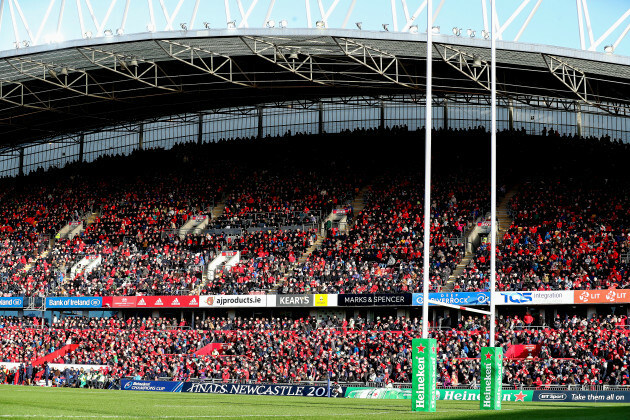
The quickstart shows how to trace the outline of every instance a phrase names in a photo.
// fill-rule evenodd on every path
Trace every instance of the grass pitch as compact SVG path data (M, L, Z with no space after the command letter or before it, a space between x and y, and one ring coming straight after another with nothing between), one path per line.
M411 413L409 400L373 400L262 396L164 393L129 391L115 391L80 389L0 386L0 419L53 419L57 418L80 419L112 418L117 419L140 419L159 418L170 419L203 418L262 419L266 418L329 419L358 419L366 420L405 419L424 417L434 419L467 419L482 418L520 420L571 419L587 419L620 420L630 419L630 404L580 403L503 403L503 410L499 412L480 412L478 402L460 401L438 401L438 413Z

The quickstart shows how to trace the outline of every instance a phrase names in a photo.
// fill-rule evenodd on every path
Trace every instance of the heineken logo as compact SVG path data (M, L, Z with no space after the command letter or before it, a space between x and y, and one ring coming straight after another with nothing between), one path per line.
M420 345L418 346L417 347L418 352L423 353L424 353L425 346Z

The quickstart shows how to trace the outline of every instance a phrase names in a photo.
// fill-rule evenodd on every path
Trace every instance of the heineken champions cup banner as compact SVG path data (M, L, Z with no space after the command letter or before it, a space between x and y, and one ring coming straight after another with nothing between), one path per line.
M436 389L437 339L412 339L412 411L417 411L436 412Z
M501 347L484 347L481 349L480 374L480 410L501 410L503 366L503 351Z

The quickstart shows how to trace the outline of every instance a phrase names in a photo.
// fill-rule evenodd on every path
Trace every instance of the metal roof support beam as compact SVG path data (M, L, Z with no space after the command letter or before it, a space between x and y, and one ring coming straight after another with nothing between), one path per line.
M406 71L404 66L396 56L347 38L333 38L335 42L346 56L390 81L405 87L415 89L419 89L419 85Z
M133 80L151 87L173 92L181 92L182 88L175 83L155 62L140 59L136 57L130 57L112 52L90 47L82 47L77 49L90 63L97 66L110 71L125 78Z
M114 95L109 92L90 75L84 71L61 65L48 64L22 57L5 58L5 60L8 64L20 73L31 78L86 96L102 99L115 100Z
M543 58L551 74L576 95L580 100L589 105L596 107L614 115L626 115L630 114L630 105L624 103L602 102L597 96L589 87L589 81L585 73L577 68L551 55L543 54Z
M318 66L310 54L302 54L297 47L283 47L267 40L249 36L241 37L246 46L256 55L265 60L273 63L281 68L309 81L324 85L332 86L334 84L321 72L317 71Z
M178 42L167 40L156 40L157 45L167 54L173 59L179 61L197 69L217 77L225 81L246 87L256 87L254 83L250 80L248 75L243 72L235 61L229 56L216 53L212 51L199 47L195 47ZM234 78L237 73L240 77Z
M444 62L452 67L482 87L486 90L490 91L490 66L488 62L468 53L459 50L450 46L442 44L433 44L436 50Z
M0 100L17 106L49 111L53 109L51 106L43 101L27 87L21 83L8 80L0 80Z

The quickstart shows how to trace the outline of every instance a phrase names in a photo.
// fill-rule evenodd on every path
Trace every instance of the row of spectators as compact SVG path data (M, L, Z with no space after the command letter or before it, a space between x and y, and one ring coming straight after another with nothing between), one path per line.
M42 357L71 343L78 347L53 362L104 365L108 366L108 372L116 376L139 376L145 379L164 377L179 379L198 378L225 381L287 382L326 380L329 371L333 373L333 379L346 382L410 382L411 339L419 334L420 324L419 319L390 318L368 322L360 318L345 320L331 318L318 321L314 319L218 319L196 320L195 328L188 328L173 320L132 319L124 321L113 319L100 320L92 319L61 320L50 327L28 328L18 320L4 318L1 322L0 360L6 362L25 362ZM627 318L608 316L586 320L566 317L543 329L514 328L512 318L500 319L495 342L506 350L517 343L535 345L539 350L535 356L524 360L506 360L504 383L513 385L590 384L628 384L629 332L625 327ZM469 318L456 321L455 328L433 329L431 335L438 339L438 372L440 382L446 385L473 384L479 381L478 359L481 347L488 345L487 320ZM195 354L211 344L212 350Z

